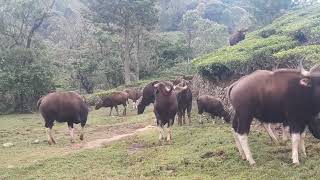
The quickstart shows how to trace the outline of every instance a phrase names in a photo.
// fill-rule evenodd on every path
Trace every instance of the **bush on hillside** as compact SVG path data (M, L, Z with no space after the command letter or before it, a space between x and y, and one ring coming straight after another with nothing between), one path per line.
M276 20L271 24L261 29L248 34L245 40L234 46L230 46L224 47L212 53L196 59L192 62L196 65L199 74L209 79L223 80L231 77L234 75L241 75L250 73L257 69L271 69L275 67L291 67L303 58L310 61L319 62L319 58L317 55L319 52L320 34L320 6L315 6L302 9L294 10Z

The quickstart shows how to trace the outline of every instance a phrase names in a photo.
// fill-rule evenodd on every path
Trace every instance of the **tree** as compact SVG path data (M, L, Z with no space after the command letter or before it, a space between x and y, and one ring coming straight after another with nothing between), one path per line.
M35 106L37 100L40 96L45 94L54 89L54 85L52 81L53 77L52 69L51 64L43 52L30 49L22 48L17 48L4 51L0 53L1 58L0 63L0 95L12 98L12 101L10 102L14 112L30 112ZM7 106L11 106L8 103Z
M50 15L51 10L54 6L55 0L51 0L48 4L48 0L18 0L14 1L2 0L0 2L1 9L0 10L0 34L3 35L7 43L4 43L4 47L12 48L15 47L23 47L30 48L31 46L32 40L34 36L36 31L40 28L42 24Z
M146 27L152 27L157 21L157 11L155 7L155 0L110 0L106 1L98 0L93 0L91 1L86 1L86 3L89 8L93 13L91 14L90 18L93 22L98 24L102 23L106 25L104 28L105 30L113 33L118 35L121 39L119 45L121 52L121 58L123 62L124 68L124 78L127 85L131 83L130 72L131 74L130 65L130 50L134 42L132 36L134 29L140 29L137 27L143 27L148 30L150 30Z

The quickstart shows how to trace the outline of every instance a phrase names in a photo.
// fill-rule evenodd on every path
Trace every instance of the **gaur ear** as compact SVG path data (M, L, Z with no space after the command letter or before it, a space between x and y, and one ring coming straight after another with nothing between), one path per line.
M300 81L300 85L304 86L305 87L311 87L312 85L311 84L311 80L308 78L302 78Z

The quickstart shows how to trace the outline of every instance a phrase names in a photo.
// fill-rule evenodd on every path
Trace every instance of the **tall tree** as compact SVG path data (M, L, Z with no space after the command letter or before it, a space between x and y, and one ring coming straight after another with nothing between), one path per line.
M55 0L50 0L49 2L46 0L14 0L16 1L1 0L0 3L1 8L0 11L0 33L8 41L2 46L11 48L16 47L23 47L30 48L31 46L32 40L34 36L36 31L40 28L43 23L50 15L51 10L54 6Z
M133 34L135 29L139 27L143 27L149 30L148 27L152 27L157 21L157 10L155 6L155 0L110 0L106 1L102 0L91 0L85 2L89 8L93 13L89 16L94 23L105 24L105 30L106 30L118 35L121 39L120 42L121 56L120 56L123 62L124 70L124 80L127 85L131 83L130 72L131 74L130 65L130 51L135 40L131 38Z

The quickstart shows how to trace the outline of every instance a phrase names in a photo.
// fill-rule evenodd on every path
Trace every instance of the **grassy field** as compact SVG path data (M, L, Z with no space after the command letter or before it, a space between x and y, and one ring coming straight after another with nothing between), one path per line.
M265 132L252 131L249 139L253 154L257 164L254 168L241 159L235 147L229 124L225 124L218 120L216 124L208 123L201 125L197 123L195 114L193 114L193 122L191 126L179 127L175 125L173 131L174 139L172 144L159 144L157 130L153 128L111 143L106 144L100 148L84 149L85 145L98 139L106 139L133 132L137 129L154 124L154 116L150 107L147 112L141 116L137 116L132 110L127 117L107 117L109 110L103 109L91 112L84 142L80 142L78 138L75 144L70 144L69 137L66 124L55 124L54 130L58 144L51 146L47 145L46 141L45 130L39 114L0 116L0 141L1 145L8 142L14 143L11 147L0 147L0 179L136 179L281 179L302 179L306 178L317 179L320 175L320 142L308 135L306 143L308 158L302 158L300 167L291 166L291 158L290 142L285 146L272 145ZM34 142L39 139L39 143Z

